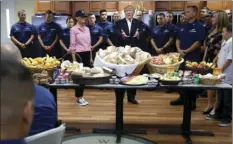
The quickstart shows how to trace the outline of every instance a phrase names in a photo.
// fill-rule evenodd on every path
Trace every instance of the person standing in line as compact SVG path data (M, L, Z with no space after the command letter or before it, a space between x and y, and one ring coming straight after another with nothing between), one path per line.
M32 77L30 71L18 61L11 56L5 49L8 49L9 44L1 44L1 82L0 92L1 90L1 106L0 104L1 110L0 131L1 137L0 144L26 144L24 139L28 134L32 123L34 110L33 104L34 98L34 86Z
M169 24L173 24L173 13L170 11L169 10L166 14L165 21L166 19L166 24L169 25Z
M183 11L180 16L180 24L183 25L181 24L186 24L187 22L186 18L185 20L185 15Z
M222 31L224 26L225 28L228 24L228 19L227 14L223 11L218 11L216 12L215 12L212 18L212 24L214 27L215 28L210 31L209 31L208 35L205 40L204 43L205 47L205 51L203 59L203 61L210 62L216 62L217 56L221 48L222 38ZM207 90L208 103L206 108L204 109L202 113L205 114L209 114L207 117L211 115L214 115L217 104L218 98L217 96L216 100L214 105L213 103L213 99L216 93L216 91L212 90Z
M58 58L62 57L62 53L61 55L62 50L59 46L58 44L59 36L61 32L61 28L60 25L54 22L53 21L53 13L51 10L47 10L45 13L45 22L40 25L38 31L38 39L42 48L42 56L44 56L47 54L50 56L54 56Z
M195 6L188 6L185 10L185 17L187 20L187 25L186 23L178 33L178 36L176 42L177 51L179 52L186 62L187 61L200 62L201 60L201 43L205 38L205 29L203 25L199 22L197 21L196 16L197 18L198 8ZM179 98L175 100L170 102L171 105L183 105L184 101L184 95L181 91L180 93L180 97ZM192 110L195 110L196 108L196 95L199 93L197 91L193 91L192 104ZM184 70L185 64L185 62L181 64L180 69L183 70Z
M121 19L121 16L119 12L115 12L112 16L114 26L115 25L117 21Z
M232 23L232 9L225 10L226 14L227 13L229 21L229 23Z
M119 46L119 40L116 33L116 22L120 20L121 18L120 13L116 12L115 12L112 17L113 17L113 23L110 28L107 29L107 33L106 31L108 38L107 36L107 41L108 45L113 46Z
M70 45L69 50L71 53L75 53L79 54L82 59L82 60L84 67L91 67L93 63L91 47L91 36L89 28L86 25L85 27L86 20L86 16L83 10L79 10L76 12L76 16L77 24L71 28L70 41ZM83 97L84 88L76 88L75 91L75 95L77 98L77 103L82 106L86 106L88 103Z
M224 82L228 84L232 85L233 76L232 73L233 73L232 68L232 24L230 24L223 28L222 35L224 40L222 44L221 49L218 55L218 62L217 60L218 67L222 69L223 73L224 75L225 73L225 78ZM221 122L218 125L218 126L223 127L230 125L232 120L232 90L218 90L217 93L218 101L218 105L215 111L215 115L214 115L210 118L215 119L221 118Z
M89 14L88 17L88 23L87 27L89 28L91 36L91 47L93 60L95 59L96 53L100 48L99 46L102 44L103 40L103 30L100 26L96 24L96 18L94 14Z
M61 33L59 42L61 46L63 49L63 55L66 53L70 53L69 49L70 43L70 31L71 29L74 25L74 21L72 17L70 16L69 16L66 21L67 27L68 28L63 29ZM69 60L71 59L70 57Z
M120 42L119 45L122 46L128 45L132 47L137 46L135 47L139 47L139 40L141 35L142 29L141 22L136 19L133 18L135 12L135 8L131 5L129 5L124 8L125 16L125 18L120 20L116 22L116 31L117 37L118 37ZM131 90L127 90L128 100L128 102L130 102L134 104L138 104L138 103L135 99L136 93L136 89L129 89Z
M169 12L166 12L165 17L166 24L169 30L172 31L173 36L174 40L177 36L178 34L178 31L180 31L180 27L179 27L180 25L179 24L175 24L173 23L174 15L171 11L167 11ZM167 51L168 52L177 52L175 41L173 41L173 43Z
M139 46L142 50L146 52L151 53L151 50L149 49L149 45L151 37L151 30L147 24L146 24L142 21L143 19L143 12L139 10L137 11L136 12L136 19L140 21L142 30L141 33L140 37L139 38Z
M25 57L29 57L34 58L39 55L37 54L39 53L34 53L37 51L34 46L33 48L33 43L35 36L36 32L32 25L27 22L26 21L26 17L25 10L20 10L19 12L18 10L18 15L19 21L11 27L10 35L11 39L11 40L19 49L21 53L23 58Z
M165 53L169 52L170 48L170 46L172 46L174 39L173 33L171 29L170 30L166 24L165 18L165 14L161 13L158 15L157 16L157 21L159 25L152 30L152 35L151 44L154 49L155 50L157 55L164 53Z
M109 38L109 32L114 31L113 26L113 24L107 20L107 11L105 9L101 9L99 13L100 13L100 22L98 24L101 28L102 26L103 32L103 42L101 46L102 49L106 49L107 46L113 46L113 44Z

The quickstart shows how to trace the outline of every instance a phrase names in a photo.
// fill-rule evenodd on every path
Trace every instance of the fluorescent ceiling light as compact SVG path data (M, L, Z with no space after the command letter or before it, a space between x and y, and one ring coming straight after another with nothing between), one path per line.
M10 38L10 16L9 9L6 9L6 19L7 33L7 37Z

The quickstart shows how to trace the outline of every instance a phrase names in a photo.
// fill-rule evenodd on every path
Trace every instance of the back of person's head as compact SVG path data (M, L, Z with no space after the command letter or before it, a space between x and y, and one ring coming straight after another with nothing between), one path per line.
M29 70L21 64L19 60L16 56L12 51L17 52L14 47L9 44L2 44L1 47L1 89L0 87L1 95L1 140L8 139L18 139L23 138L27 135L32 122L33 114L33 110L34 86L31 74Z
M1 44L1 56L4 56L9 57L13 59L17 59L15 60L20 61L22 58L22 56L20 52L16 46L11 43L3 43L5 44Z
M217 29L220 33L222 31L223 27L226 27L228 25L229 21L228 17L226 13L227 12L222 11L218 11L213 14L216 15L217 15L217 23L216 27L217 25Z

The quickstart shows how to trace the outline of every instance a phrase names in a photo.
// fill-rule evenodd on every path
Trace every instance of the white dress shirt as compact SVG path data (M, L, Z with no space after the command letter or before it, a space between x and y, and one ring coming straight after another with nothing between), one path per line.
M232 60L232 37L227 40L224 40L222 43L222 44L218 57L218 61L217 63L219 68L222 68L224 64L227 60ZM229 84L232 84L233 75L232 74L232 63L231 63L228 68L226 68L223 72L225 75L225 82Z
M127 24L128 24L129 34L130 35L131 28L132 22L133 19L132 18L130 22L130 20L126 18Z

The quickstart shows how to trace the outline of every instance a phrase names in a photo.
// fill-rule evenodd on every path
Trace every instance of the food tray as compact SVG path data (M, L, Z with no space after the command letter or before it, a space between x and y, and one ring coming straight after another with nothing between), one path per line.
M171 66L174 66L175 67L175 71L178 71L180 66L180 64L184 62L184 61L183 57L180 62L170 65L158 65L152 64L150 61L147 66L148 66L149 71L151 74L154 73L164 74L167 73L167 68Z
M189 70L193 72L193 73L202 74L200 75L205 75L209 73L212 73L213 71L213 69L211 68L206 69L202 68L197 68L185 67L185 70Z
M162 83L164 85L178 85L181 81L182 80L175 81L161 80L160 79L160 83Z
M72 75L72 77L71 75L74 84L87 85L93 85L104 84L109 83L109 79L113 76L111 75L103 77L84 77Z

